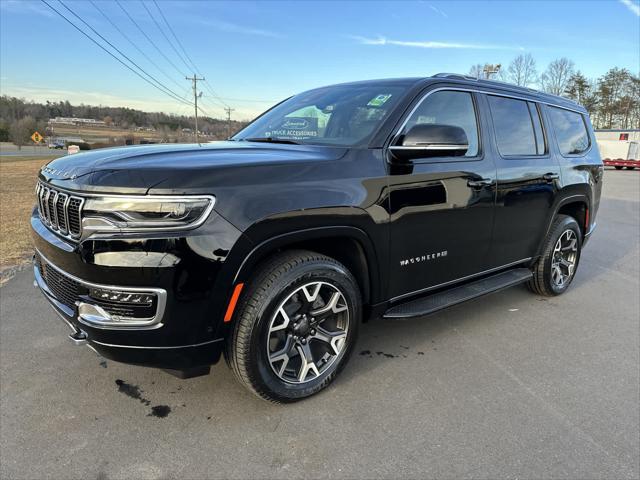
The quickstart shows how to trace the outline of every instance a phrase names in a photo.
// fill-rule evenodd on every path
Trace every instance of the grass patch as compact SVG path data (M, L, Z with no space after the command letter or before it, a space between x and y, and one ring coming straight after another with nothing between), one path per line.
M0 284L7 280L14 268L29 261L33 252L30 234L30 215L35 202L34 190L38 173L41 167L58 156L26 156L22 157L13 156L9 157L0 157Z

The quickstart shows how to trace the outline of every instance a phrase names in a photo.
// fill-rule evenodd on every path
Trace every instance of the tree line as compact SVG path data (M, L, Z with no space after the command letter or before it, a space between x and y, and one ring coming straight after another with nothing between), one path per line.
M57 117L69 117L88 118L105 121L108 126L117 126L123 129L133 129L137 127L153 127L164 140L181 137L182 129L192 129L194 124L193 116L173 115L160 112L149 112L123 107L115 107L84 105L73 105L68 101L39 103L19 98L3 95L0 99L0 141L12 141L17 144L24 144L32 133L36 130L42 133L46 132L48 120ZM234 132L245 126L247 122L229 121L198 115L198 127L199 131L216 139L223 139L227 137L229 132Z
M624 68L612 68L599 78L588 78L577 69L573 61L563 57L550 62L542 72L538 72L535 58L530 54L521 54L514 58L506 67L499 70L494 79L526 87L533 87L548 93L565 97L575 101L585 107L595 128L616 129L640 129L640 76ZM486 73L485 65L478 64L471 67L469 75L479 78L485 78L492 75Z

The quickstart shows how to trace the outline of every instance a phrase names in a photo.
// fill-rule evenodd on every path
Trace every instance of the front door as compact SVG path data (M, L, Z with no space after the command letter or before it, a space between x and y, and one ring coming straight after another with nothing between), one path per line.
M429 124L451 125L464 128L470 146L464 156L445 156L418 158L404 164L390 163L389 189L390 237L390 298L394 299L416 293L481 272L486 268L486 258L490 248L493 224L496 169L491 156L484 153L486 116L479 111L475 93L453 89L435 89L426 93L406 120L399 134L403 134L416 124Z

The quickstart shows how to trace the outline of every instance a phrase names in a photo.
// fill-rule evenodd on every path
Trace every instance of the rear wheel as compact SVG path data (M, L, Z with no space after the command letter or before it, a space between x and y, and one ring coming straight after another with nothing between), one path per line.
M623 166L615 166L615 169L618 170L622 170L623 168Z
M632 166L628 166L630 167L625 167L629 170L633 170L636 168Z
M346 363L356 340L361 314L361 302L358 286L353 276L342 264L326 256L306 251L291 251L277 255L262 265L243 294L238 307L233 331L228 340L226 358L239 381L255 394L265 399L277 402L291 402L313 395L329 385Z
M538 294L548 296L555 296L565 292L574 278L580 258L582 243L582 234L575 219L565 215L558 215L553 224L547 237L543 253L533 268L533 278L528 283L529 289Z

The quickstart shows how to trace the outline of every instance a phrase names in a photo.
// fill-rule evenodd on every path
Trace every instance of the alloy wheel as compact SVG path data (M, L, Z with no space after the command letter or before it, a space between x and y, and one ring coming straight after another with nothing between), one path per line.
M571 229L566 229L560 236L557 241L553 251L551 267L551 275L554 285L559 288L563 288L570 280L575 272L578 256L578 241L576 233Z
M321 281L315 281L300 286L285 298L279 305L270 321L266 345L269 363L274 373L285 382L299 384L311 381L319 377L331 367L340 356L345 347L349 326L349 309L344 295L335 285Z

